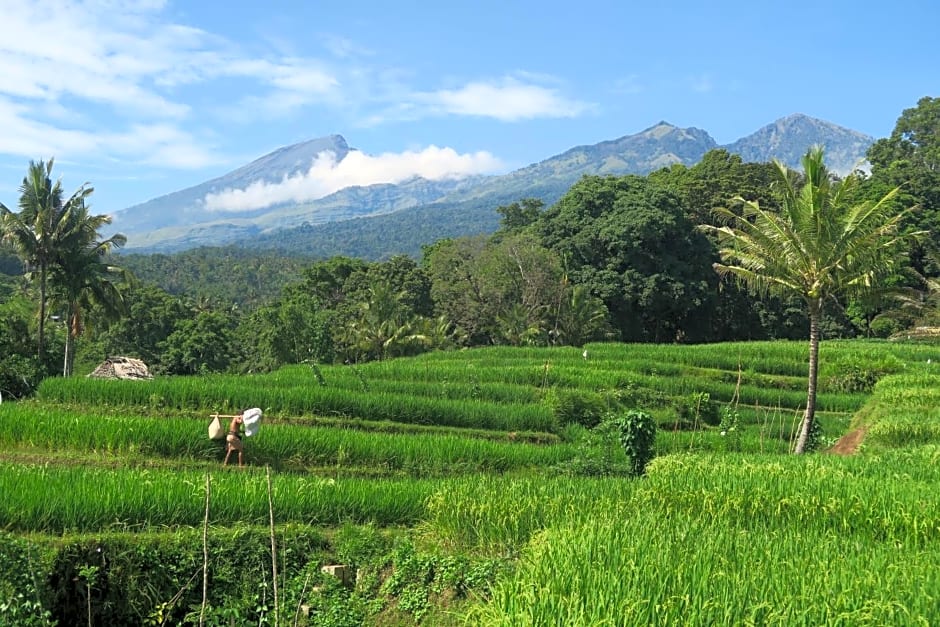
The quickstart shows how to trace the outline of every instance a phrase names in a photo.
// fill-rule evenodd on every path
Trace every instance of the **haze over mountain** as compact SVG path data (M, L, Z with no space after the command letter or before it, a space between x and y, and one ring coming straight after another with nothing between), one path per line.
M385 233L378 248L365 254L376 258L398 253L417 254L420 246L444 237L490 232L498 226L497 206L527 197L536 197L551 205L584 174L643 174L674 164L695 165L707 151L722 147L748 161L764 162L774 158L799 169L799 159L812 144L824 144L830 169L843 174L859 166L874 139L855 131L797 113L774 122L730 144L720 146L706 131L695 128L680 128L663 121L641 132L592 145L578 146L550 158L503 175L451 176L446 163L454 154L431 154L428 159L445 164L427 170L436 180L415 175L400 182L365 186L353 185L328 193L331 188L323 182L320 197L307 199L310 185L320 172L335 174L339 166L351 171L330 186L356 180L354 159L365 159L338 134L283 147L225 175L118 212L113 227L128 236L128 248L134 252L167 252L200 246L238 243L288 252L320 255L347 254L356 240L378 228ZM491 166L486 155L477 155L480 169ZM394 163L377 165L394 170Z

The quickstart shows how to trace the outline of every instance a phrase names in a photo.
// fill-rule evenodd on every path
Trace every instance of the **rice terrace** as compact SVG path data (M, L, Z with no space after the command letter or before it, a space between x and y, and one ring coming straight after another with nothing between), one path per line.
M852 340L822 344L817 455L790 456L804 398L806 343L777 341L699 345L588 344L585 348L486 348L434 353L351 366L289 366L268 374L159 377L147 382L46 378L34 400L0 404L0 520L4 624L276 624L499 624L556 625L659 624L931 624L940 603L940 447L940 346L916 343ZM257 403L265 410L264 427L246 445L249 466L221 468L222 447L205 436L208 415ZM625 450L602 421L635 407L656 419L655 455L641 479L630 476ZM841 435L862 428L867 435L852 455L826 454ZM346 566L341 577L321 570L332 564Z
M785 117L736 143L720 146L705 131L660 123L637 134L576 148L507 174L451 178L445 149L431 151L436 181L406 171L404 180L342 188L316 199L277 195L310 175L370 159L336 135L282 147L219 178L148 201L137 215L158 221L148 240L179 250L126 253L128 219L91 211L89 183L68 197L50 159L29 162L16 203L0 204L0 627L187 626L559 626L914 626L940 622L940 103L924 96L879 140L800 114ZM151 162L120 152L89 168L117 186L113 166ZM272 213L247 206L257 225L212 203L258 197ZM189 38L204 31L186 26L166 31ZM151 174L135 171L128 179L141 185ZM118 12L125 3L89 3ZM504 87L529 94L513 77ZM126 144L138 132L110 134ZM865 154L870 170L850 165Z

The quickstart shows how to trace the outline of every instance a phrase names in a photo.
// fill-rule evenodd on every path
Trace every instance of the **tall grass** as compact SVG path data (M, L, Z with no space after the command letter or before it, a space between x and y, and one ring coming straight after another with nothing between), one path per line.
M135 530L166 526L198 526L202 524L205 510L205 473L197 471L83 468L75 467L24 465L0 467L0 528L20 532L39 531L57 533L102 530ZM275 475L273 479L273 495L277 521L324 525L336 525L346 522L372 522L382 525L406 525L415 523L424 516L424 502L437 486L436 482L424 480L337 480L295 475ZM214 524L267 524L269 512L265 474L257 469L244 468L213 472L211 512Z
M99 405L160 408L164 411L185 410L224 411L228 409L258 406L282 416L315 414L432 425L484 428L511 431L551 431L557 428L549 408L535 404L525 405L491 402L472 398L456 399L415 396L405 393L353 391L313 385L281 388L266 386L263 378L228 378L173 377L147 381L115 381L72 378L45 379L39 387L38 396L45 401Z
M405 471L416 476L456 472L501 472L530 467L544 467L568 461L579 452L574 446L565 444L543 445L434 434L390 434L363 432L347 429L270 424L264 426L255 437L245 440L248 458L252 464L287 469L314 466L369 466L379 469ZM222 454L222 443L208 440L205 421L182 418L155 418L124 416L103 416L51 407L5 404L0 406L0 446L11 448L23 446L54 451L70 450L208 460L218 460Z
M644 478L619 495L586 483L570 484L564 497L546 490L531 498L516 498L518 518L538 520L513 540L529 539L517 570L496 585L491 602L479 606L468 619L473 624L495 625L848 624L856 625L929 624L936 620L940 599L940 572L934 566L940 555L940 452L935 446L856 458L829 456L776 457L715 455L674 455L654 460ZM469 497L474 509L444 518L452 527L443 537L475 537L476 529L490 529L506 516L514 488L503 486L486 493L474 485L449 496L457 504ZM436 521L433 497L428 515ZM581 500L587 493L596 497L591 503Z
M564 525L548 530L532 541L516 574L495 586L491 603L479 607L468 619L472 624L485 625L848 625L866 626L933 624L940 601L940 571L935 566L940 555L937 545L919 551L900 550L891 543L860 543L858 538L795 528L752 528L690 513L664 518L652 512L640 511L623 518L600 513L592 525Z
M865 443L872 445L897 448L940 443L940 368L935 363L920 372L890 377L883 380L876 385L871 399L862 414L866 425L870 426Z

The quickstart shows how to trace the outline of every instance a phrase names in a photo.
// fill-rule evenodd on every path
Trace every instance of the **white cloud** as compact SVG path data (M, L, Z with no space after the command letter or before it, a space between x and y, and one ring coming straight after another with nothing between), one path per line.
M15 104L0 96L0 128L5 129L0 135L0 153L17 155L29 158L41 158L58 157L60 162L92 154L106 155L124 162L138 163L175 168L199 168L218 163L222 160L187 133L170 124L164 123L131 125L127 130L116 132L96 132L71 128L62 128L29 118L24 106Z
M444 89L414 87L418 77L406 68L383 67L374 60L380 55L356 46L355 42L326 34L315 37L327 56L317 58L267 49L258 54L246 52L248 44L178 21L163 0L0 0L4 28L0 43L0 154L105 162L144 163L169 168L197 168L221 162L218 146L232 133L217 128L221 121L275 120L319 105L341 114L351 124L370 125L444 115L486 117L508 122L549 117L574 117L591 109L593 105L564 96L562 82L554 77L517 70L511 76L477 81Z
M373 156L357 151L351 151L339 162L333 152L320 153L314 160L308 171L273 183L258 181L242 189L229 189L205 196L205 207L212 211L239 212L262 208L285 202L304 202L324 197L346 187L371 185L383 183L398 183L418 176L431 180L460 179L470 175L494 172L503 167L502 163L488 152L482 152L460 154L448 147L442 148L432 145L420 151L408 151L401 153L389 153Z
M562 97L556 88L551 88L531 83L526 83L514 78L508 77L496 82L473 82L456 89L445 89L433 92L417 94L415 99L429 107L431 111L441 113L495 118L502 121L515 121L524 119L545 118L576 117L593 107L588 103Z
M250 90L293 108L326 100L340 84L329 68L316 60L299 57L254 57L243 53L235 43L201 29L169 21L162 13L166 3L160 0L2 0L4 31L0 46L0 153L31 157L53 154L66 158L118 158L176 168L196 168L220 161L206 140L205 123L175 89L227 77L250 82Z

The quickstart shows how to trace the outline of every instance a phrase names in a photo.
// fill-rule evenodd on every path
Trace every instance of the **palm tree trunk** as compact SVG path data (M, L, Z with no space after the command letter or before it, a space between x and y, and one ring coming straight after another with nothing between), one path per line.
M807 399L806 408L802 422L799 435L794 452L798 454L805 453L815 416L818 374L818 358L820 339L820 332L821 304L817 302L810 304L810 345Z
M66 331L63 372L63 376L67 377L71 376L73 372L75 347L77 339L81 332L81 325L80 310L77 304L73 303L68 306L68 313L65 326Z
M46 269L45 264L41 262L39 267L40 275L40 303L38 327L38 358L41 364L43 357L44 337L46 310Z
M72 349L72 341L70 333L66 332L63 368L63 376L66 377L70 376L71 372L71 365L70 360Z

